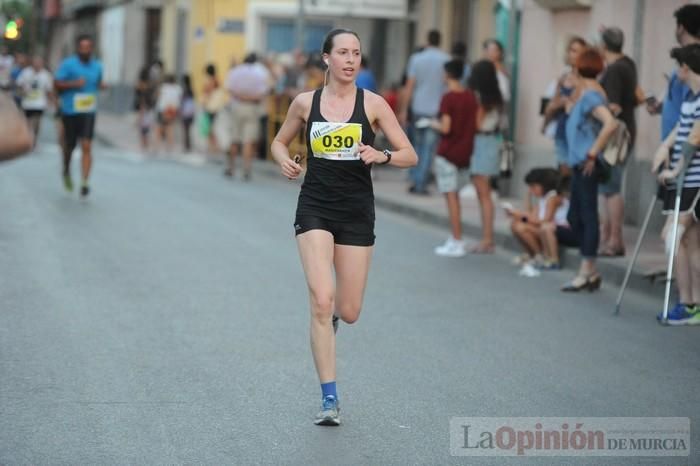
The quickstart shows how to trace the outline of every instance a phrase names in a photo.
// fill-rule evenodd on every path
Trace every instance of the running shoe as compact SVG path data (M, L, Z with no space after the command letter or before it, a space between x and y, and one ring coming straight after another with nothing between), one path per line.
M466 255L466 251L465 244L464 240L457 240L450 236L443 245L436 247L434 251L436 255L447 257L462 257Z
M536 265L537 270L550 271L557 270L561 270L561 266L560 263L547 260L544 260L544 261Z
M323 398L321 411L317 415L314 424L321 426L339 426L340 424L339 411L340 413L339 403L338 399L332 395L328 395Z
M90 189L88 185L83 185L81 188L80 194L81 198L85 198L89 195L90 191Z
M529 263L525 263L519 272L519 275L524 277L531 278L535 278L541 275L540 271L535 266L532 262L527 262Z
M513 266L523 266L523 265L531 260L531 256L528 254L521 254L514 257L513 258L511 262Z
M688 307L685 304L679 303L677 305L668 311L667 319L668 319L666 323L669 325L685 325L687 320L690 316L687 311ZM663 323L663 311L656 316L658 322ZM698 309L694 305L693 309Z
M69 174L65 174L64 173L63 178L64 187L67 192L72 192L73 190L73 184L71 176Z
M332 324L334 332L335 333L337 333L339 325L339 317L334 315L333 314L332 320Z
M688 325L700 325L700 306L696 305L694 307L688 308L686 312L690 315L686 323Z

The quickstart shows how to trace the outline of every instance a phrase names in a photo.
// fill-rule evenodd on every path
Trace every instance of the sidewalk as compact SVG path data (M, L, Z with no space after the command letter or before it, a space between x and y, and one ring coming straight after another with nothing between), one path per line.
M405 171L384 167L374 167L374 181L375 201L377 206L411 217L417 220L445 228L445 238L448 234L448 221L445 203L442 197L435 193L428 196L408 195ZM630 288L659 296L663 289L663 279L658 274L666 269L666 258L661 240L654 233L647 233L629 283ZM100 114L97 119L96 136L103 143L130 151L141 152L134 115ZM623 258L600 258L597 265L607 285L620 286L640 231L638 227L626 226L623 231L628 255ZM514 253L522 251L510 231L509 221L500 207L500 201L508 201L517 207L523 204L517 199L500 198L496 203L495 230L496 242L498 246ZM160 156L168 159L196 166L223 162L223 155L206 155L201 150L202 144L195 141L195 152L183 154L179 130L176 134L176 149L174 153ZM464 234L475 241L480 237L480 217L477 199L462 199L462 214ZM562 265L574 271L580 261L578 251L573 249L562 250ZM257 162L254 169L262 174L278 176L278 170L271 163ZM437 244L425 244L426 248L432 249ZM661 215L658 209L654 215Z

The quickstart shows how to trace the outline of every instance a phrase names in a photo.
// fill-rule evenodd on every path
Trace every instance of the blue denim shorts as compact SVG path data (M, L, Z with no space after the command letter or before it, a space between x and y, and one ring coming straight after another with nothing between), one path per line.
M555 139L555 148L557 160L557 165L569 165L568 156L568 150L566 141L564 141L559 139Z
M474 141L474 148L471 161L471 166L470 171L471 175L496 176L500 175L500 148L502 142L500 136L493 135L477 134Z
M623 176L624 170L624 166L620 165L617 165L608 169L609 176L608 180L604 183L599 184L598 191L600 195L609 196L621 193L622 187Z

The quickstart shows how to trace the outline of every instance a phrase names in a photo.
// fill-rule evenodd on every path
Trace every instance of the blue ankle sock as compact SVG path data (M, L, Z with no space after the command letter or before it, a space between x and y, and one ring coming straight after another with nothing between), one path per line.
M337 393L336 387L336 383L334 380L333 382L323 383L321 384L322 396L324 398L329 395L335 397L336 399L338 398Z

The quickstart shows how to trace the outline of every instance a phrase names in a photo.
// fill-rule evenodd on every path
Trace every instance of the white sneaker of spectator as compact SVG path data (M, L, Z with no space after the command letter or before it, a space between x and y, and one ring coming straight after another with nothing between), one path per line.
M470 184L466 184L459 192L459 194L460 198L465 199L475 199L477 198L477 194L474 185Z
M528 262L524 264L519 273L519 275L524 277L531 278L535 278L541 276L541 272L535 268L535 267L532 262Z
M478 196L477 195L476 190L473 184L468 184L463 187L459 190L459 195L461 199L470 200L476 200ZM495 190L491 190L491 197L494 202L498 202L499 198L499 193Z
M457 240L450 236L443 245L436 247L434 251L436 255L447 257L461 257L466 255L466 246L464 240Z

